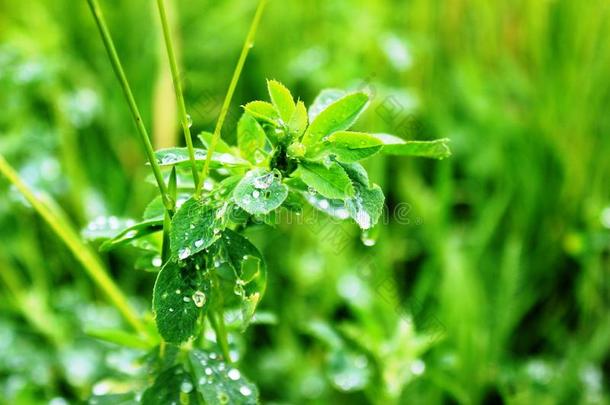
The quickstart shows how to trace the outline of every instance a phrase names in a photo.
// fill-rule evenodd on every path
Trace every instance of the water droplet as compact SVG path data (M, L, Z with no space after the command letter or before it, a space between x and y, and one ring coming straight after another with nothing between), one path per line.
M320 208L325 210L329 208L330 205L328 200L324 199L323 199L319 201L319 206Z
M201 239L194 241L194 245L196 248L200 248L204 243L205 242Z
M161 267L162 265L162 260L161 256L155 256L152 260L152 265L155 267Z
M218 228L214 228L213 230L213 234L218 235L216 234L220 233L220 229Z
M254 187L258 189L266 189L270 187L273 182L275 178L273 173L269 173L264 175L256 177L253 182Z
M190 393L193 389L193 385L189 381L185 381L181 383L180 390L184 393Z
M411 364L411 372L415 375L420 375L424 373L426 367L424 362L422 360L418 359Z
M184 302L190 302L191 300L191 298L186 296L184 296L183 299Z
M254 190L252 193L253 198L255 198L255 199L259 197L260 196L260 192L258 190Z
M210 374L211 376L213 372L211 368L210 367L206 367L204 370L205 374L209 376Z
M227 374L230 379L234 381L238 380L241 376L241 375L238 369L233 368L229 370Z
M216 213L216 218L219 219L223 217L226 213L228 206L228 205L226 202Z
M192 127L193 122L192 119L191 115L189 114L187 114L186 117L187 125L189 128Z
M174 309L173 308L169 308L169 312L174 312Z
M250 396L252 394L252 390L249 387L244 385L245 386L241 386L239 390L242 395L246 396Z
M198 381L199 386L200 385L204 385L206 383L206 379L205 377L201 377Z
M181 294L181 290L180 289L176 289L178 290L175 290L175 292L177 295Z
M182 260L183 260L189 257L191 253L190 248L187 247L182 249L179 252L179 259Z
M161 164L171 164L176 162L177 161L177 157L175 154L171 153L166 153L168 154L163 155L161 159Z
M192 299L193 301L196 306L200 308L203 307L206 301L206 296L203 292L199 291L197 291L193 294Z

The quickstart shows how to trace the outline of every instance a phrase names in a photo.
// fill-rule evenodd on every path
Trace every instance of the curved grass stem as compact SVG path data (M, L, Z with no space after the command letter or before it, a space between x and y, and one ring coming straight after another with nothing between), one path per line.
M110 301L124 317L129 324L139 333L144 334L145 329L136 312L130 305L120 289L110 277L97 257L90 248L81 241L79 236L59 210L48 201L44 201L38 197L34 193L23 181L1 154L0 157L0 174L4 175L26 199L60 239L63 241L98 287L106 294Z
M171 34L171 30L169 24L164 0L157 0L157 4L161 22L163 34L171 72L178 110L187 148L192 171L193 179L195 185L199 184L199 175L197 170L195 156L190 128L191 124L190 120L187 114L180 77L176 60Z
M259 0L257 8L249 30L244 43L227 92L214 131L207 153L206 159L195 191L195 197L199 199L205 181L209 173L209 169L213 153L220 138L222 128L237 84L250 49L253 47L255 35L267 0Z
M174 208L174 203L169 196L160 167L155 156L151 142L141 117L138 107L123 69L112 39L97 0L87 0L91 11L94 17L114 71L119 81L125 97L134 119L138 133L144 146L146 154L154 174L164 205L168 211L172 212Z

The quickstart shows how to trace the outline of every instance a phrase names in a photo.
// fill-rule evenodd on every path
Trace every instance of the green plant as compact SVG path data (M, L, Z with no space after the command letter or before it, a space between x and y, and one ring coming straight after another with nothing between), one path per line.
M221 140L220 135L229 106L266 2L260 1L221 110L214 132L199 134L203 148L194 147L163 2L158 0L158 4L186 146L154 151L102 14L95 0L88 0L114 69L132 113L160 194L146 208L141 222L121 224L111 220L91 223L85 233L90 239L103 240L102 251L130 245L141 249L143 267L158 271L153 296L154 327L150 318L147 324L135 315L118 289L107 276L87 247L82 247L67 222L36 198L0 156L0 169L60 236L133 327L136 334L115 330L90 330L90 335L128 347L147 348L154 383L145 389L140 399L136 399L146 383L126 394L95 397L97 403L127 403L140 400L144 403L256 403L258 395L255 385L245 379L234 365L226 324L229 320L233 328L245 329L255 318L256 309L266 290L267 268L262 253L241 233L252 224L274 222L281 211L300 214L306 204L339 220L353 219L364 232L377 226L384 204L384 196L380 187L370 182L367 171L359 162L379 153L442 159L450 155L447 138L434 141L407 141L392 135L348 131L368 106L369 98L365 92L347 92L333 89L322 91L309 108L300 100L295 100L287 88L275 80L267 81L270 102L254 101L246 104L237 128L237 146L232 146Z

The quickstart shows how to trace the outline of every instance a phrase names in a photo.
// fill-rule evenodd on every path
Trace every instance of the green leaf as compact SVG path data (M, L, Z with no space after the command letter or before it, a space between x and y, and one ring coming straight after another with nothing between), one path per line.
M206 353L200 350L192 350L189 354L189 358L197 389L204 399L206 404L211 405L223 405L227 404L246 405L254 405L258 403L258 391L257 387L246 379L241 372L231 365L226 363L218 353Z
M362 229L369 229L376 225L382 213L385 198L381 189L378 185L369 186L369 180L365 169L359 164L342 164L347 174L353 183L355 191L355 196L345 200L346 207L350 215Z
M139 349L151 349L151 344L140 336L118 329L87 328L84 332L88 335L101 340L125 347Z
M198 405L200 403L193 379L183 366L177 365L164 371L158 375L153 385L144 392L141 399L141 403L145 405L157 405L180 404Z
M151 220L146 220L131 226L123 230L111 239L104 242L100 247L100 251L105 252L123 246L152 233L160 231L163 229L163 219L153 219Z
M274 125L277 125L279 118L280 118L274 106L270 103L262 101L253 101L242 107L250 114L257 119L263 121L270 123Z
M268 80L267 84L268 86L268 91L272 102L281 119L287 124L295 112L295 103L291 93L284 85L274 80Z
M173 147L155 151L155 155L160 166L162 167L183 166L190 165L188 149L186 148ZM223 168L227 166L233 167L244 166L249 166L248 162L230 153L218 153L214 152L212 157L211 164L211 168ZM196 162L201 166L205 162L207 155L207 151L203 149L194 148Z
M368 96L364 93L359 92L347 95L329 105L327 108L320 112L312 122L306 131L303 138L303 142L306 146L314 144L320 141L325 137L335 132L349 129L357 119L368 103Z
M323 196L327 198L336 199L343 199L354 195L354 188L348 176L343 168L337 162L331 162L328 167L321 163L306 161L302 161L299 166L295 174L302 179L304 183Z
M193 197L191 197L180 207L172 219L172 223L170 235L171 254L173 258L183 260L207 248L211 245L218 239L228 220L232 206L227 201L218 207L207 204L202 200L198 200Z
M137 222L132 219L126 218L121 218L114 216L99 216L90 222L81 232L83 239L91 241L105 239L110 239L114 237L123 230L132 226Z
M265 214L279 207L286 197L288 193L288 189L281 181L281 175L278 170L270 171L262 169L253 169L246 174L236 187L233 194L233 199L235 203L250 214Z
M309 109L309 121L311 122L324 110L331 104L345 96L347 94L344 90L334 89L325 89L320 92L312 104Z
M261 159L261 155L264 159L263 153L267 138L264 130L255 118L246 112L242 116L238 123L237 134L237 141L241 156L253 163L258 163Z
M179 344L186 341L198 332L198 318L208 309L211 283L205 270L205 256L200 254L188 260L179 263L173 260L166 263L159 273L154 287L153 298L153 309L158 330L161 335L167 342Z
M233 153L233 149L221 138L219 138L216 144L215 151L219 152L228 153ZM211 132L203 131L198 135L199 139L205 147L208 150L211 143L211 139L213 138L213 134Z
M451 156L451 152L448 145L450 141L448 138L444 138L431 141L406 141L396 136L387 134L371 134L383 143L383 153L391 155L412 156L441 159Z
M331 134L327 139L329 143L325 143L326 151L335 155L338 161L346 163L350 163L365 159L379 152L382 148L382 143L379 139L369 134L356 132L342 131Z
M292 116L288 122L288 127L297 138L301 136L306 129L308 124L307 110L304 103L299 100L296 105L296 107Z
M210 247L209 253L211 260L207 263L218 276L225 293L224 306L228 308L237 305L240 309L240 321L244 329L248 325L254 314L256 308L265 292L267 279L267 266L261 253L250 241L243 236L227 228L220 240Z

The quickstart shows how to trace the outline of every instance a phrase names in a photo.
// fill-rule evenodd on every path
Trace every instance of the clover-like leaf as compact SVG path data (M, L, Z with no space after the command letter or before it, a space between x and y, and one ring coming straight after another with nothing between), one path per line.
M330 135L320 148L322 154L326 153L330 153L334 155L339 162L350 163L365 159L379 152L382 148L382 142L372 135L365 133L345 131L339 131Z
M157 376L153 385L146 390L143 394L140 403L147 405L157 405L180 404L187 403L190 405L196 405L201 404L195 388L195 383L189 372L181 365L177 365L164 371Z
M327 107L318 114L308 127L303 137L303 143L307 146L314 144L320 141L325 137L337 131L347 130L351 127L368 104L368 96L364 93L358 92L349 94L334 102Z
M383 143L383 153L391 155L426 157L428 158L443 159L450 156L451 152L448 145L450 140L448 138L444 138L431 141L406 141L396 136L388 134L371 134Z
M243 114L238 123L237 134L237 141L240 152L243 157L253 163L256 163L261 160L259 157L264 149L266 142L266 136L265 132L257 120L251 115L246 112Z
M332 162L327 166L319 162L301 161L295 175L301 178L303 182L326 198L337 199L341 199L350 197L354 195L354 188L350 179L343 168L337 162Z
M186 341L198 331L198 319L206 311L208 307L211 282L205 270L205 256L201 254L183 262L171 260L166 263L159 273L154 287L153 298L153 309L158 330L161 335L167 342L179 344Z
M233 149L222 139L218 139L214 150L218 152L227 153L233 153ZM203 131L197 136L202 143L208 150L210 145L213 137L213 133L205 131Z
M189 153L187 148L175 147L157 150L155 153L159 166L163 167L182 166L190 165ZM230 167L249 166L248 162L227 152L218 153L214 152L212 156L211 165L212 168L221 168ZM207 157L207 151L203 149L194 148L195 161L200 165L203 165Z
M196 384L196 388L208 405L223 405L227 404L244 405L254 405L258 403L258 391L257 387L246 379L238 369L224 361L220 355L216 353L209 353L199 350L192 350L189 354L189 359L194 378Z
M160 231L163 229L163 219L152 219L150 220L146 220L132 225L126 228L112 238L104 242L100 247L100 251L105 252L125 245L152 233Z
M342 166L353 183L355 191L354 197L345 200L345 205L350 215L362 229L369 229L376 225L382 213L385 198L381 189L377 184L370 186L368 176L365 169L359 164L356 163L352 164L342 164Z
M218 277L222 288L226 292L224 303L225 307L230 308L235 306L239 308L240 321L244 330L249 323L257 306L265 292L267 279L267 268L263 257L259 250L245 237L227 228L220 240L210 247L209 252L210 259L208 265Z
M209 202L191 197L185 202L180 207L172 219L172 223L170 235L170 244L172 257L183 260L207 248L218 239L228 220L229 215L232 208L229 202L222 203L213 205Z
M288 188L281 182L281 175L278 170L270 171L262 169L253 169L247 173L235 188L233 195L233 199L237 205L246 211L251 214L265 214L279 207L287 196L288 192Z
M296 104L294 112L292 116L288 122L288 127L297 138L301 136L306 129L308 124L308 119L307 110L304 103L299 100Z
M345 96L347 94L344 90L336 89L323 89L317 96L309 108L308 115L310 123L325 109L331 104Z
M294 100L291 93L284 85L277 81L273 80L268 80L267 84L268 86L268 91L272 102L277 112L284 123L288 123L292 117L296 108Z
M280 118L275 108L271 103L263 101L253 101L243 106L246 111L258 120L264 121L272 124L276 126Z

